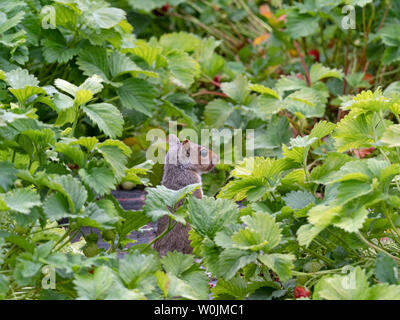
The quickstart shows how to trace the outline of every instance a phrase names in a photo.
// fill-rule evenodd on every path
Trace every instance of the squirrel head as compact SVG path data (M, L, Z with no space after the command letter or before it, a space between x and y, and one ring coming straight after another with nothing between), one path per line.
M203 173L211 171L219 161L219 158L217 154L203 146L194 143L188 140L187 139L181 142L175 135L171 134L169 136L169 150L166 159L166 163L173 164L178 164L184 168L201 173Z

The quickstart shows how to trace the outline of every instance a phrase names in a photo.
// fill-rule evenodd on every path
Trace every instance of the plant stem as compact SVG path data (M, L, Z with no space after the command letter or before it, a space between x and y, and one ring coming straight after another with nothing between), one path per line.
M172 220L170 216L167 228L159 235L155 238L145 247L144 251L151 247L154 243L161 239L175 227L177 223L175 220L173 224L171 224Z
M303 56L301 52L300 47L297 41L295 39L294 41L294 45L298 54L302 65L305 73L308 86L312 86L309 72Z
M400 263L400 259L394 256L388 252L386 250L382 249L369 241L363 236L361 232L357 231L359 232L356 233L361 240L369 247L386 255L395 260L396 260L396 262Z

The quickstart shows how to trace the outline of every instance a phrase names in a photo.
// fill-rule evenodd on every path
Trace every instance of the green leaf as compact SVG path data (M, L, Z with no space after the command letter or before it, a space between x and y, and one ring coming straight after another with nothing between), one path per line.
M262 250L267 252L279 244L281 239L281 231L278 225L275 221L275 219L268 214L260 212L256 212L253 216L245 216L240 219L247 225L247 227L233 234L232 239L234 243L233 247L244 250L258 251Z
M154 255L149 255L141 254L138 250L134 250L128 254L124 255L123 259L120 260L119 266L119 270L120 276L123 281L129 289L136 288L140 283L140 282L153 275L159 269L160 265L159 259Z
M79 167L83 167L85 166L86 158L85 153L81 150L79 146L75 146L64 143L57 143L55 149L56 151L61 153L74 163L78 165Z
M26 88L20 89L15 89L11 88L9 89L10 91L18 100L20 102L23 104L25 103L27 99L34 95L46 95L46 91L43 89L38 87L28 86L24 87Z
M342 71L341 70L333 69L326 67L319 63L317 63L312 66L310 70L310 78L312 83L314 83L318 81L326 78L333 77L338 79L342 79L344 75Z
M0 275L0 299L4 299L6 295L9 290L9 282L8 278L4 275L2 275L4 274Z
M249 90L266 95L270 96L279 100L281 99L281 98L278 92L274 90L259 84L249 84L248 89L249 87Z
M57 63L61 64L66 63L73 59L73 57L79 53L80 49L77 47L69 48L63 36L51 39L42 39L41 43L43 55L47 63Z
M111 104L107 103L98 103L96 104L91 104L83 107L82 109L85 113L99 128L102 131L108 136L112 138L116 138L122 134L123 125L124 121L121 113L116 107Z
M297 240L300 246L304 246L308 247L312 241L325 227L323 226L315 226L311 224L304 224L298 229L296 233L297 237Z
M0 161L0 186L3 190L5 193L11 187L16 179L15 173L17 172L17 171L14 165L10 162L6 161L2 161L1 163Z
M0 34L2 34L9 30L17 25L23 20L25 13L24 11L19 11L19 12L15 14L12 18L6 19L5 21L1 21L0 28Z
M149 67L155 67L155 66L157 59L161 53L161 48L151 46L146 42L144 42L138 41L138 45L136 47L132 48L124 49L124 53L126 51L131 53L136 56L140 57L142 59L147 63Z
M171 76L171 80L176 86L184 88L188 88L193 84L195 79L199 76L200 72L200 67L198 63L191 57L187 53L174 50L169 53L166 57Z
M84 210L84 215L78 218L78 223L82 226L91 227L101 229L114 229L115 225L120 219L117 215L114 207L112 203L108 200L101 200L95 203L91 202Z
M145 202L143 209L148 216L152 217L153 221L157 220L161 217L165 215L170 215L174 216L172 210L175 208L176 204L188 194L199 188L199 184L192 184L178 190L172 190L167 188L163 186L158 186L155 188L146 188L147 194Z
M339 216L337 220L334 225L348 232L356 232L362 228L365 221L366 221L368 214L368 210L364 206L360 206L356 203L354 207L351 202L349 207L344 207Z
M78 87L65 80L61 79L56 79L54 83L57 88L65 92L71 94L69 95L75 96L77 91L78 91Z
M366 115L362 114L362 115L355 117L351 115L346 115L338 124L333 135L335 139L335 145L340 153L351 149L366 148L371 147L374 142L374 131L378 138L383 132L384 128L384 124L378 118L371 115Z
M124 10L117 8L106 7L102 7L86 12L86 18L100 28L108 29L113 27L125 18L126 14Z
M205 119L204 120L207 125L217 129L223 127L226 121L234 109L229 103L224 100L220 99L215 99L208 103L205 108L204 115Z
M270 269L274 271L278 276L281 282L285 282L289 280L292 275L291 271L294 267L293 260L295 260L295 256L291 254L283 254L276 253L272 254L263 254L258 256L259 260Z
M27 189L18 189L11 192L4 194L3 199L9 209L21 213L26 214L30 214L30 209L41 204L40 197L37 193L31 190Z
M69 199L70 210L73 212L78 212L83 206L87 199L88 194L85 188L79 180L75 178L70 175L64 175L62 176L56 176L51 180L61 187L64 192L63 194Z
M367 300L369 288L367 278L364 271L359 267L354 268L349 270L351 271L346 275L340 275L328 276L323 278L319 281L315 287L313 297L318 299L337 300Z
M218 279L218 282L215 288L212 289L213 297L217 299L236 299L240 300L245 298L248 294L246 281L238 275L232 279L228 281L222 279Z
M257 258L257 254L254 252L250 252L242 250L236 249L225 249L220 255L218 259L218 272L225 280L229 280L233 278L239 270L249 264L254 262Z
M111 300L120 299L129 300L144 299L143 295L133 290L129 290L123 286L118 278L112 270L112 269L106 266L101 266L96 268L93 275L89 274L76 274L73 282L78 295L78 299L83 300Z
M196 35L184 32L174 32L172 33L168 33L164 34L160 37L159 44L161 45L165 52L176 50L182 51L189 52L195 51L201 44L201 39Z
M43 206L43 210L46 215L46 217L52 221L56 221L62 218L67 217L73 216L70 211L68 200L67 201L66 197L59 193L55 193L47 197L45 201Z
M392 125L387 128L386 129L382 137L381 141L390 147L400 147L400 124L394 124L396 125Z
M75 141L70 142L70 144L76 144L81 146L85 148L89 152L91 152L94 148L98 142L98 139L95 137L81 137Z
M387 46L392 47L399 47L400 45L400 28L398 24L392 23L388 23L390 24L385 24L383 28L378 33L381 38L383 43Z
M384 282L391 284L398 284L398 266L396 262L394 260L387 256L382 254L379 254L376 259L374 273L376 277L379 281Z
M192 255L184 254L180 252L175 251L173 252L169 251L161 260L163 267L166 272L175 276L180 277L187 271L191 268L193 267L194 262L194 258Z
M240 75L238 75L232 82L226 83L222 83L221 86L222 91L231 98L231 99L240 104L244 103L244 101L247 97L249 93L248 86L248 81L244 76Z
M113 171L115 176L115 180L118 184L125 175L126 166L127 160L127 156L118 146L112 145L103 145L102 147L98 148L99 152L101 153L108 164L109 164Z
M316 15L304 14L300 14L294 10L288 12L289 13L287 17L287 31L291 38L296 39L303 37L309 36L316 32L319 28L318 21L320 16Z
M10 71L6 73L6 81L9 86L14 89L23 89L27 86L33 87L37 87L39 84L39 82L35 76L29 74L28 70L19 68Z
M368 280L364 270L359 267L355 268L350 268L346 269L351 271L346 275L341 275L327 276L321 279L314 288L313 298L316 299L339 300L400 300L400 286L396 285L379 284L369 287Z
M213 240L216 233L222 229L227 224L236 222L238 215L238 209L236 203L229 200L216 199L209 197L204 197L200 200L190 195L188 203L189 216L191 220L191 226L196 232L204 237L206 236Z
M309 192L305 191L291 191L291 192L287 194L282 198L285 202L287 206L294 210L299 210L307 207L309 204L317 202L314 196Z
M127 109L133 109L142 113L152 118L154 111L156 107L156 99L158 94L155 88L150 83L145 80L136 78L137 79L131 78L124 81L122 86L117 89L118 94L120 98L122 106Z
M110 191L115 189L115 178L113 172L109 168L105 167L94 167L86 169L80 169L79 174L83 182L91 188L97 193L101 196L110 193Z
M111 84L110 74L108 62L108 58L107 53L105 48L97 47L90 47L81 51L77 60L77 63L79 67L83 72L87 76L91 76L96 74L101 77L104 82Z

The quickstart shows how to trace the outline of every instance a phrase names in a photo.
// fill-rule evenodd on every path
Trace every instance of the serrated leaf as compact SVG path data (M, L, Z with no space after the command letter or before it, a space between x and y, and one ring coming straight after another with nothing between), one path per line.
M65 175L61 176L55 176L51 181L60 186L64 192L64 195L70 199L69 203L70 205L70 210L73 212L78 212L83 206L87 199L88 194L86 190L79 180L75 178L70 175Z
M387 256L382 254L379 254L376 259L374 273L378 280L382 282L385 282L391 284L398 284L398 266L396 262L394 260Z
M274 90L259 84L250 84L249 87L250 90L259 93L271 96L279 100L281 99L281 98L278 92Z
M206 236L213 240L216 233L222 229L227 224L236 222L238 215L238 209L236 204L232 201L219 199L215 200L214 198L206 197L201 198L200 200L190 195L188 203L188 209L192 227L196 232L204 237Z
M78 106L83 105L90 101L93 97L93 94L88 90L78 89L78 91L76 93L75 99L74 101Z
M119 279L112 269L106 266L100 266L94 270L94 274L76 274L73 282L78 295L78 299L83 300L112 300L127 299L131 300L142 299L145 297L138 292L133 290L129 290L122 285Z
M128 254L124 255L124 258L120 260L119 267L120 276L128 288L131 289L136 288L140 283L159 269L160 263L158 258L154 255L149 255L141 254L138 250L134 250Z
M55 193L47 197L47 198L44 203L43 208L44 213L45 213L47 218L52 221L56 221L62 218L72 216L69 206L68 200L63 195L59 193Z
M98 149L112 169L114 173L116 181L117 182L121 181L125 174L127 160L127 156L124 153L119 147L112 145L103 145L102 147L98 148Z
M0 187L4 190L2 191L7 192L8 190L13 184L16 179L15 175L17 171L13 163L7 161L3 161L1 162L0 163Z
M96 202L98 203L93 202L89 203L89 205L85 208L81 217L78 217L78 222L81 226L85 226L90 227L101 229L114 229L115 225L120 219L116 214L115 209L110 201L111 206L111 210L107 210L107 205L103 208L100 201ZM109 200L101 200L105 201L109 202Z
M124 81L122 86L117 89L118 94L120 97L121 103L123 107L129 109L133 109L142 113L150 117L153 117L153 112L156 107L156 98L158 94L156 90L150 83L145 80L141 79L134 79L132 78Z
M173 210L178 202L188 194L199 188L199 184L192 184L178 190L172 190L167 188L163 186L158 186L155 188L146 188L147 194L145 202L144 210L148 216L152 217L153 221L157 220L161 217L165 215L173 215L173 213L169 210Z
M81 137L75 141L73 141L69 144L76 144L85 147L88 152L91 152L94 148L98 142L98 139L95 137Z
M171 77L171 81L176 85L183 88L189 88L193 83L195 79L199 76L200 72L200 67L198 63L191 57L187 53L174 50L169 53L166 57L168 64L168 68L170 71Z
M280 281L285 282L291 278L292 274L291 270L294 268L293 260L295 260L295 256L291 254L284 254L275 253L271 254L263 254L258 256L259 260L270 269L272 269L279 277Z
M278 245L281 239L281 231L279 227L275 222L275 219L268 214L260 212L256 212L253 216L245 216L240 219L247 225L247 227L233 234L232 239L234 243L233 247L244 250L259 251L259 250L268 251Z
M218 261L218 267L219 273L225 280L229 280L233 278L239 270L249 264L254 262L257 258L257 253L236 249L225 249L220 255Z
M56 79L54 83L57 88L68 93L74 97L78 89L78 87L65 80L61 79Z
M55 149L56 151L61 153L71 160L80 167L84 167L86 159L86 157L85 153L81 150L79 146L67 145L69 144L63 143L57 143Z
M123 123L124 123L122 115L116 107L111 104L107 103L98 103L84 106L82 109L85 113L99 128L102 131L108 136L112 138L116 138L122 134Z
M115 182L116 184L114 173L109 169L105 167L92 167L94 168L82 169L79 170L79 174L83 182L90 187L97 193L101 196L110 193L111 190L115 189Z
M300 14L293 10L288 13L287 19L287 31L291 38L296 39L303 37L309 36L316 32L319 28L318 22L319 18L318 15Z
M6 81L11 88L16 89L23 89L27 86L34 87L38 87L39 83L38 79L33 75L29 74L28 70L19 68L10 71L6 73Z
M294 210L299 210L307 207L309 204L317 202L314 196L309 192L305 191L293 191L287 194L282 198L285 202L287 206Z
M382 137L381 141L390 147L400 147L400 124L395 124L397 125L392 125L387 128L386 129Z
M312 66L310 70L310 78L312 83L314 83L318 81L326 78L333 77L338 79L342 79L344 75L342 71L341 70L333 69L326 67L319 63L317 63Z
M231 99L240 104L244 103L244 101L247 97L249 93L248 88L248 81L244 76L240 75L238 75L232 82L226 83L222 83L221 86L222 91L231 98Z
M37 193L31 190L27 189L17 189L13 191L4 194L3 199L9 209L21 213L26 214L30 214L30 209L41 204L40 197Z
M205 119L204 120L206 124L215 128L219 128L223 127L230 114L232 113L234 109L229 103L224 100L220 99L215 99L208 103L205 108L204 115Z

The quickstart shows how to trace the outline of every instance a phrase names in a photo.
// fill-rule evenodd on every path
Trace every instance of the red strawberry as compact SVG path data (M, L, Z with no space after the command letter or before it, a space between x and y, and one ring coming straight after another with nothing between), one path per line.
M170 8L170 5L167 3L161 7L161 10L164 12L168 12Z
M294 290L294 295L295 299L302 298L300 297L304 297L306 298L310 296L310 291L309 291L303 287L299 286L296 286Z
M309 50L308 53L309 56L313 56L316 62L320 62L320 54L318 50L314 49L315 50Z
M354 150L353 149L354 154L359 158L364 158L368 155L375 151L375 148L373 147L370 148L366 148L357 150L358 149Z
M67 166L70 167L68 168L72 170L76 170L80 167L76 164L72 164L68 163Z

